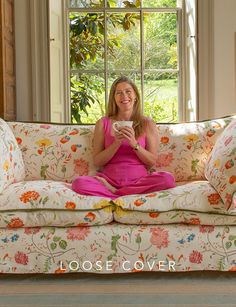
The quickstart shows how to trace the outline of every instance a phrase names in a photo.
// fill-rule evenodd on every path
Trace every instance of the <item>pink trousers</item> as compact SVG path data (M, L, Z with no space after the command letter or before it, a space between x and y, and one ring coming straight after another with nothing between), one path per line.
M145 176L125 186L117 188L116 192L112 193L106 186L95 177L89 176L81 176L75 179L72 183L72 190L80 194L85 195L97 196L101 196L109 198L114 199L120 196L126 195L137 194L141 194L155 192L172 188L176 186L174 177L171 173L165 172L155 172Z

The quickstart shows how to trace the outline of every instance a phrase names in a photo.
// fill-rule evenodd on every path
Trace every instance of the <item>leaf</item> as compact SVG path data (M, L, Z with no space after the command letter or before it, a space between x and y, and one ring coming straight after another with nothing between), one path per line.
M61 249L65 250L67 247L67 242L65 240L61 240L59 243L59 245L61 248Z
M123 23L123 29L125 30L129 30L130 28L130 22L131 21L127 20Z
M53 241L50 245L51 249L54 250L57 248L57 244L54 242Z
M97 32L97 26L95 22L92 23L91 33L95 36Z
M40 176L44 179L46 179L46 172L49 166L50 165L42 165L41 168L40 172Z
M61 237L55 236L53 238L54 243L55 242L57 242L61 240Z
M77 32L76 30L77 35L80 35L84 30L85 32L86 28L83 23L81 23L81 22L77 24L77 30L76 28ZM72 31L73 31L72 27L71 30Z
M227 234L228 232L229 234L230 230L229 226L225 226L224 230Z
M118 240L120 239L120 235L116 235L118 236L112 236L111 249L115 251L115 255L117 252L117 246L116 248Z
M47 272L49 272L50 267L52 263L51 262L51 258L49 257L47 257L44 264L44 270L45 274Z
M52 235L55 233L55 228L50 228L49 231Z
M228 239L231 241L235 240L236 238L236 236L234 235L229 235Z
M169 196L169 192L167 192L163 191L162 193L162 191L158 193L158 198L157 196L158 199Z
M222 258L220 258L218 265L218 270L220 271L224 271L225 265L225 260L223 256Z
M138 234L135 241L136 243L140 244L142 240L140 234Z
M107 258L108 261L112 260L112 259L114 255L115 254L110 254Z
M197 158L196 160L192 160L191 166L191 170L196 176L197 172L197 168L199 162L200 162Z
M228 249L232 246L232 242L231 241L227 241L225 245L226 247L226 249Z
M49 197L47 195L43 200L43 204L44 204L48 201Z
M129 2L129 1L125 1L123 2L126 8L136 8L136 5Z

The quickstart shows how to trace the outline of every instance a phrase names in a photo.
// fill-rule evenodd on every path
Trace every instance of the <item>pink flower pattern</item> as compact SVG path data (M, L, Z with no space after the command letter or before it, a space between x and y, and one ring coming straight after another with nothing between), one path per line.
M74 241L75 240L85 240L88 235L89 235L91 231L89 227L76 227L74 228L69 229L66 231L67 235L67 239L70 240Z
M74 169L75 173L80 175L81 176L88 175L88 162L82 159L75 159L74 162L74 166L75 164Z
M157 248L161 249L163 247L167 247L169 242L168 239L168 231L160 227L154 227L156 228L151 228L150 231L152 234L151 238L150 239L151 243L157 247Z
M193 250L191 254L189 256L189 260L191 263L195 263L200 264L202 262L203 258L202 254L199 252L195 250Z
M164 167L169 166L174 159L173 157L173 153L170 153L166 154L159 154L158 157L156 165L158 167Z
M210 233L214 231L214 226L212 225L200 225L200 228L199 229L201 233Z
M24 229L24 233L27 234L35 234L39 232L41 228L42 227L25 227Z
M15 255L15 259L16 263L26 265L28 264L29 259L27 255L25 253L18 251Z

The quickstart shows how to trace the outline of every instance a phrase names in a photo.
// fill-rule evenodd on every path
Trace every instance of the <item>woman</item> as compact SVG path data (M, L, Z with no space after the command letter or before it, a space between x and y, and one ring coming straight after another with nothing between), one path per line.
M74 180L72 184L72 189L78 193L85 195L104 196L113 199L123 195L148 193L175 187L175 181L173 176L167 172L154 172L149 174L148 169L156 164L158 143L157 142L157 130L154 122L141 114L141 109L140 96L136 85L126 77L121 77L113 82L110 92L109 101L106 116L97 121L95 128L93 144L94 148L93 156L95 165L101 168L94 177L90 176L81 176ZM113 122L122 121L133 121L133 127L120 127L117 133L112 127Z

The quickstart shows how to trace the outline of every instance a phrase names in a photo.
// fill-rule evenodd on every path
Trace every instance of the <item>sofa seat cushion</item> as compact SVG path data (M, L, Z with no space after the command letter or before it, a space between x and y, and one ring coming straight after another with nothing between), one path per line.
M6 227L10 228L19 227L50 226L68 227L72 226L101 225L109 223L113 220L112 207L110 200L105 198L92 196L86 196L75 193L71 189L71 184L46 180L40 181L26 181L13 184L7 187L2 195L0 195L0 227Z
M25 168L23 160L21 151L18 145L14 135L6 122L0 118L0 193L2 193L7 186L12 183L24 180L25 176Z
M114 200L116 207L114 214L114 220L121 223L132 224L158 224L181 223L193 224L216 225L236 225L236 214L232 213L231 214L226 210L223 202L220 196L208 181L195 181L175 187L171 189L143 195L133 195L120 197Z

